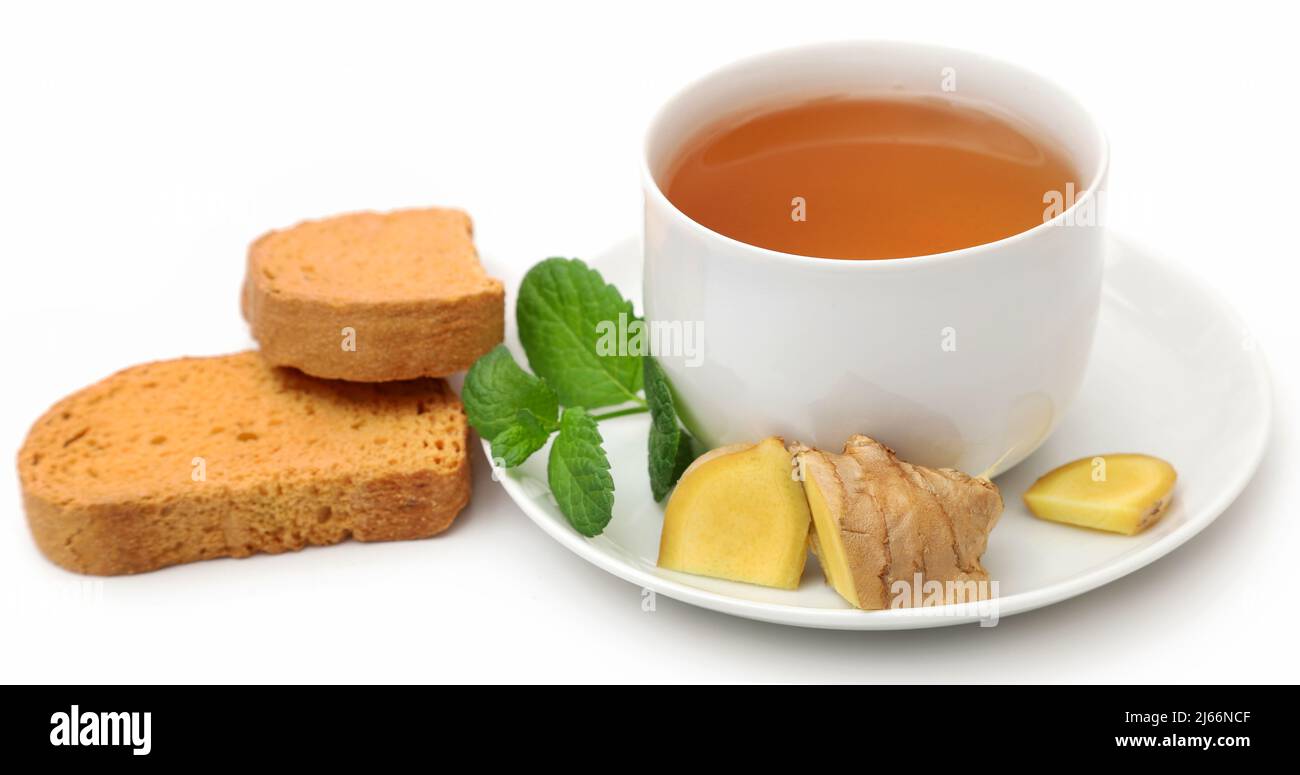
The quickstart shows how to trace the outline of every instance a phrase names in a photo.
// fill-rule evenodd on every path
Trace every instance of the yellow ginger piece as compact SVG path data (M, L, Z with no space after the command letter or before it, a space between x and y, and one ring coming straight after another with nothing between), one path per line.
M1177 477L1175 469L1164 460L1142 454L1111 454L1076 460L1055 469L1038 479L1024 494L1025 503L1034 515L1046 520L1129 535L1137 534L1158 521L1168 508Z
M742 444L719 448L700 457L683 473L666 507L658 560L659 567L695 574L788 589L797 588L805 565L811 518L802 485L792 476L792 458L780 437L771 437L755 444Z
M794 449L815 523L811 544L830 585L853 607L870 610L912 605L918 594L943 603L968 602L989 597L988 574L979 561L1004 505L994 483L950 469L932 469L899 460L890 448L868 437L856 434L847 441L840 455L796 445ZM924 592L927 586L937 587L938 592Z

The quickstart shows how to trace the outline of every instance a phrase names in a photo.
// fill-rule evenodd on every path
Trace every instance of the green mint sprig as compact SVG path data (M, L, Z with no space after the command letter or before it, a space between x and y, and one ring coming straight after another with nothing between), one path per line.
M534 266L521 283L517 304L517 318L520 338L531 368L551 385L564 406L581 406L592 409L632 402L643 403L637 394L642 384L642 359L629 354L603 353L599 350L599 326L621 320L636 320L632 304L612 285L606 284L599 272L574 259L549 258Z
M599 535L611 519L614 500L614 485L609 469L609 464L595 420L582 407L569 407L564 410L560 431L552 447L547 468L548 483L559 507L574 528L580 533L589 537Z
M549 258L532 267L520 286L516 308L520 338L533 373L524 370L502 344L478 360L466 375L462 396L470 424L490 443L494 461L507 468L518 466L556 437L550 448L547 470L548 483L561 511L578 532L588 537L601 534L612 517L614 486L598 425L601 420L649 411L652 420L649 441L649 472L654 499L662 501L693 457L694 442L678 421L674 396L665 374L651 356L627 347L601 347L602 331L637 320L631 303L596 271L577 259ZM623 407L601 414L591 414L592 409Z
M653 497L660 502L668 493L694 458L692 437L682 428L677 416L675 399L666 375L652 355L645 355L644 360L644 375L645 391L652 418L649 440L649 473Z

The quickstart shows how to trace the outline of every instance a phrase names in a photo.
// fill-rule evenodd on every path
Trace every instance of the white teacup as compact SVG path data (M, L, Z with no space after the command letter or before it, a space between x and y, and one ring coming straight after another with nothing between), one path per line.
M655 350L684 408L687 425L710 447L776 434L836 451L852 433L865 433L893 447L905 460L993 475L1012 467L1033 452L1055 428L1080 387L1091 349L1099 303L1105 241L1096 213L1109 162L1105 136L1082 106L1059 87L1024 69L969 52L925 45L888 42L844 42L793 48L747 59L700 78L669 101L650 125L645 148L645 313L650 324L685 325L702 335L702 351L690 352L658 342ZM812 96L863 93L949 94L954 84L960 97L984 101L1021 118L1061 145L1082 177L1070 208L1039 226L993 243L934 255L884 260L847 261L792 255L745 244L700 226L672 205L662 192L663 177L681 146L698 130L732 114Z

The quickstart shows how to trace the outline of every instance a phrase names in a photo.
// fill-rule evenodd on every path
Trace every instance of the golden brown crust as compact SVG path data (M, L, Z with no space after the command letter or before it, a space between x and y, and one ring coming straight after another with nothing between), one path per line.
M265 357L274 365L291 366L317 377L373 382L448 375L467 369L477 358L502 341L504 330L504 292L502 284L484 273L473 245L470 218L459 210L432 208L384 213L357 213L301 223L289 229L267 233L251 245L240 306Z
M318 381L287 370L270 368L253 352L228 356L160 362L131 368L60 401L35 423L18 457L28 523L38 547L50 560L72 571L100 575L137 573L195 560L289 551L353 538L365 542L429 537L447 529L470 497L467 426L458 400L444 381L431 379L377 386ZM204 477L195 479L193 461L201 459Z

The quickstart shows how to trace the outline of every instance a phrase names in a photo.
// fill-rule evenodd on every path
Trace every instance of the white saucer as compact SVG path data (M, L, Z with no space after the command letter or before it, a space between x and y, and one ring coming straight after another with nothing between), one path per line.
M633 415L600 423L616 486L614 518L602 536L588 540L573 530L550 498L546 480L545 449L519 468L495 473L511 497L548 534L580 556L616 576L670 598L733 615L790 625L855 630L901 629L950 625L1005 616L1052 604L1109 583L1162 557L1205 528L1233 501L1250 480L1264 451L1271 424L1271 397L1265 362L1237 317L1215 293L1165 259L1118 238L1111 245L1095 348L1082 392L1058 430L1033 456L998 478L1007 509L991 536L984 563L1000 587L996 608L971 605L866 612L850 609L826 583L812 558L800 589L785 591L665 571L655 567L663 508L652 500L646 471L648 415ZM1171 509L1157 525L1135 538L1106 534L1041 521L1028 514L1020 495L1042 473L1075 458L1113 452L1141 452L1165 458L1177 468L1179 480ZM634 301L641 299L641 255L639 243L629 239L589 262Z

